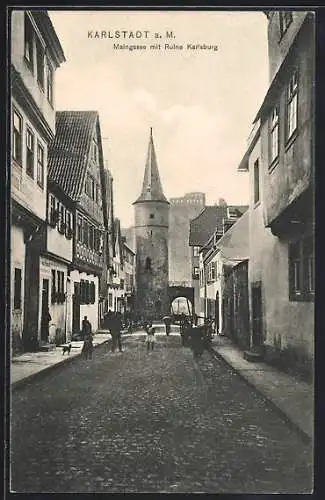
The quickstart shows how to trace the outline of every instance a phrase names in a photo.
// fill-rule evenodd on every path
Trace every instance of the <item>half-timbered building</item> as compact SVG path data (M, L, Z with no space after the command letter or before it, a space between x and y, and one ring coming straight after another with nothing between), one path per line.
M61 111L56 113L56 135L50 150L49 161L49 178L54 185L59 185L71 202L73 237L72 262L68 267L67 288L67 318L69 322L66 328L74 334L80 333L83 317L87 316L92 325L93 332L97 330L99 325L99 310L104 299L100 293L102 279L106 276L103 271L107 266L106 243L107 226L106 207L103 154L98 111Z

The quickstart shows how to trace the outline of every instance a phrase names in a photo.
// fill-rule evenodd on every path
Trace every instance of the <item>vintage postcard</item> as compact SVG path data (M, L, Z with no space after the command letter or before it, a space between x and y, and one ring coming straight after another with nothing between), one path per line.
M56 8L16 8L8 9L10 93L8 128L10 134L9 169L11 206L10 245L10 325L8 347L11 386L8 491L18 493L202 493L221 494L312 493L314 486L314 248L315 12L303 10L205 10Z

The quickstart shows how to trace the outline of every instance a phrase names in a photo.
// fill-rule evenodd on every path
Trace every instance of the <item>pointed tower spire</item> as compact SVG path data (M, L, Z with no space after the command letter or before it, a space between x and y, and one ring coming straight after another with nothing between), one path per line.
M164 195L160 179L157 162L153 139L152 127L150 127L150 134L148 150L143 182L142 189L140 196L135 203L146 201L161 201L169 203Z

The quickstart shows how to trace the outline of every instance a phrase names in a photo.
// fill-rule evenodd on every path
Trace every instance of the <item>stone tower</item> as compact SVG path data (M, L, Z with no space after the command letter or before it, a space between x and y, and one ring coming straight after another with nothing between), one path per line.
M169 220L169 203L163 192L159 174L152 134L152 129L150 129L150 138L141 195L133 204L135 209L135 223L134 227L136 251L136 299L135 308L138 315L148 319L158 319L169 312L168 295L168 242Z

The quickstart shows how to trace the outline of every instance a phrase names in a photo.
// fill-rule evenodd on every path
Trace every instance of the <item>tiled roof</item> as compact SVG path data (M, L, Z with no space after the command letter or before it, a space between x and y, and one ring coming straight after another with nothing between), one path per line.
M95 126L98 119L98 111L60 111L56 113L56 131L54 139L49 148L48 179L58 185L72 200L77 201L81 193L85 174L86 172L91 144Z
M137 203L145 201L161 201L169 203L164 195L159 174L157 160L153 140L152 129L150 129L150 136L147 157L144 176L141 194L138 198L134 203Z
M238 216L240 216L247 210L247 206L230 205L226 206L215 205L215 206L206 206L197 217L190 222L189 246L203 246L207 242L217 228L218 229L223 230L223 219L227 217L227 208L230 208L238 212Z

